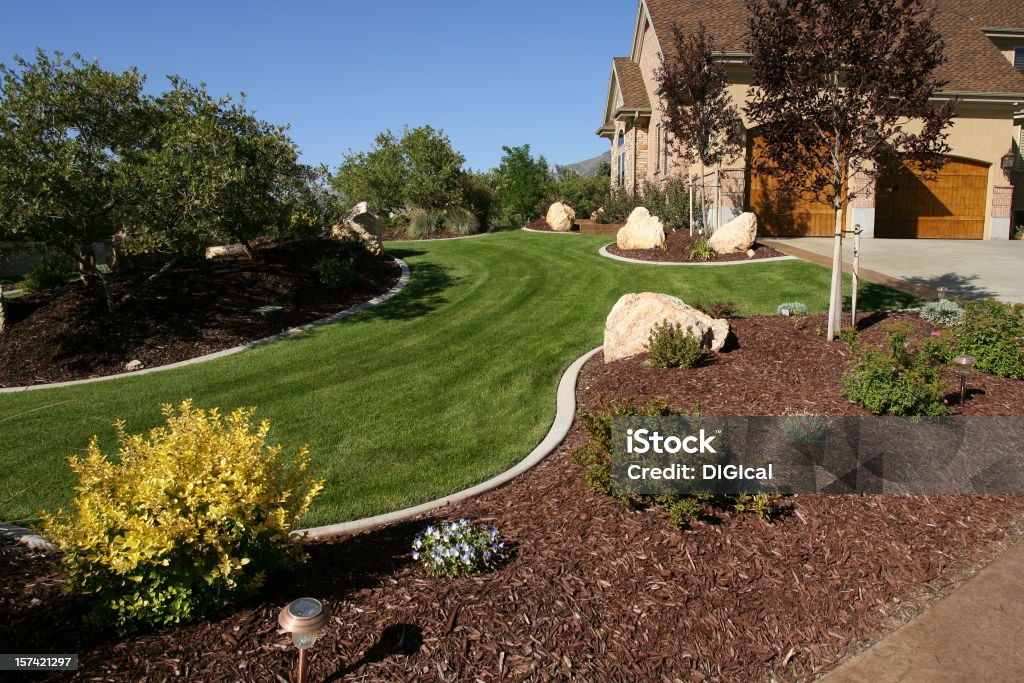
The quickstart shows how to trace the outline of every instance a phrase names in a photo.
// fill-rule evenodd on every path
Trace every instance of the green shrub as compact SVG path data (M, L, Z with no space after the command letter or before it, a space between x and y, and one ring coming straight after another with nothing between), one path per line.
M422 238L435 234L440 231L442 222L442 213L431 209L415 209L409 213L409 223L406 230L409 237L416 238Z
M468 518L437 525L428 525L413 541L412 558L421 562L430 575L452 577L492 571L505 556L505 545L497 528L473 523Z
M991 299L984 302L970 302L965 306L962 324L955 330L952 346L956 354L969 355L975 358L977 362L973 369L999 376L1015 379L1024 379L1024 306L1006 304Z
M324 286L330 289L341 289L350 287L359 282L360 277L355 268L352 258L325 257L319 260L315 267L318 279Z
M36 293L53 288L68 281L72 274L70 270L56 260L47 259L23 276L20 285L27 293Z
M964 307L957 302L949 299L940 299L924 304L919 311L919 316L927 322L947 326L956 326L962 324L964 313Z
M707 261L715 259L716 253L710 245L708 238L704 237L698 237L693 242L690 247L688 254L688 259L696 261Z
M656 325L650 332L647 347L650 354L650 364L655 367L668 368L692 368L697 366L703 361L705 354L701 341L694 333L692 327L688 327L684 332L680 323L671 324L666 320Z
M908 346L910 331L906 326L894 326L888 333L887 350L855 350L854 359L843 376L841 395L858 403L876 415L889 414L900 416L935 416L949 414L949 409L943 402L943 397L952 388L942 375L946 367L942 360L942 352L937 341L931 338L924 340L917 350Z
M781 304L777 307L777 313L780 315L786 315L800 317L806 316L808 313L808 307L804 304L800 302L789 302Z
M460 235L470 235L478 233L480 229L480 224L473 212L468 209L460 207L453 207L446 212L444 219L444 228Z
M694 307L713 318L720 318L735 317L739 315L739 310L737 305L731 301L716 300L708 304L699 303L694 304Z
M593 413L581 410L579 414L587 440L572 451L571 462L585 468L585 482L591 490L604 495L613 495L612 442L613 419L617 417L637 416L648 417L687 416L683 413L670 410L661 399L653 399L645 406L637 407L632 398L623 398L603 407L601 411ZM775 511L778 496L765 494L717 495L703 494L683 495L668 493L659 495L615 495L617 499L634 508L658 507L666 511L671 524L684 529L693 521L707 516L710 511L751 512L767 520ZM687 417L699 417L699 405L696 414Z
M102 624L111 623L124 632L138 625L173 624L202 617L261 588L268 573L304 561L301 546L289 537L292 527L304 514L323 484L308 477L306 447L289 459L279 446L267 447L268 422L252 425L253 409L237 409L225 418L216 410L195 409L187 399L176 413L168 404L163 410L167 424L144 435L127 435L122 422L117 425L120 448L116 462L103 454L94 436L84 458L69 457L71 468L79 477L71 514L44 515L45 534L61 547L67 590L94 598L93 619Z

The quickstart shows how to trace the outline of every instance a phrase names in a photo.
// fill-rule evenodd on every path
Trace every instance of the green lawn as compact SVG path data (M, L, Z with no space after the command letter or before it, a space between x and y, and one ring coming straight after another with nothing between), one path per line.
M544 436L553 418L556 384L563 369L583 352L601 343L604 319L617 298L630 291L659 291L677 295L686 301L734 300L742 314L771 313L780 302L800 300L819 312L826 304L830 272L816 265L795 261L725 267L655 267L614 262L595 253L606 237L532 234L516 230L468 240L389 244L389 250L410 264L412 281L399 296L360 315L266 347L189 368L69 388L0 395L0 521L31 521L37 510L67 504L74 486L64 456L82 451L93 433L107 449L113 445L113 421L124 418L129 432L141 432L161 422L160 405L192 397L202 407L258 406L258 416L272 421L271 438L291 451L308 442L318 475L326 478L326 488L302 523L307 526L338 522L404 507L450 493L493 476L523 457ZM861 290L862 309L907 305L910 297L867 284Z

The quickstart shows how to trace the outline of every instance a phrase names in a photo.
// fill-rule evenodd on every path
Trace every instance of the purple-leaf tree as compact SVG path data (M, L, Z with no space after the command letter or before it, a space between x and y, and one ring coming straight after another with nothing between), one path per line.
M842 308L842 215L849 202L863 192L872 192L874 183L850 183L856 173L871 181L903 164L926 174L940 169L949 150L945 137L957 103L953 98L938 106L934 97L946 83L935 76L935 69L945 62L943 42L922 0L863 0L855 2L836 2L828 0L748 0L748 49L754 74L745 113L763 137L764 153L756 161L757 171L778 177L781 192L828 204L835 210L835 241L827 334L831 341L839 327Z
M677 25L673 25L674 54L670 57L661 56L661 65L655 74L662 92L665 129L669 135L674 151L690 163L700 164L700 195L702 224L706 219L706 168L720 164L724 157L739 150L736 134L740 118L727 89L728 79L724 65L715 60L714 38L708 34L702 22L695 33L687 35Z

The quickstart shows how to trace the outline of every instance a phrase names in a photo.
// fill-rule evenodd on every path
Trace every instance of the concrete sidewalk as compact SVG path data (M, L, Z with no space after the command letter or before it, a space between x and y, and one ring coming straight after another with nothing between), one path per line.
M947 287L952 296L969 299L984 299L990 297L1013 303L1024 303L1024 240L1004 241L907 239L866 239L861 242L861 272L864 279L926 296L940 287ZM833 242L832 238L770 238L762 241L784 252L825 265L831 265ZM844 262L848 264L852 261L852 239L844 239Z
M1024 681L1024 541L1014 546L951 594L913 620L819 680L823 683L991 683Z

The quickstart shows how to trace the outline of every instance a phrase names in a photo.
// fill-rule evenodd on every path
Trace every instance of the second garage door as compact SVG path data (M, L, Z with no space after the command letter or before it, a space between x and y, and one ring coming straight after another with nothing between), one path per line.
M985 210L989 165L983 162L951 158L933 178L927 178L906 168L879 179L876 197L875 237L907 238L982 239L984 235Z

